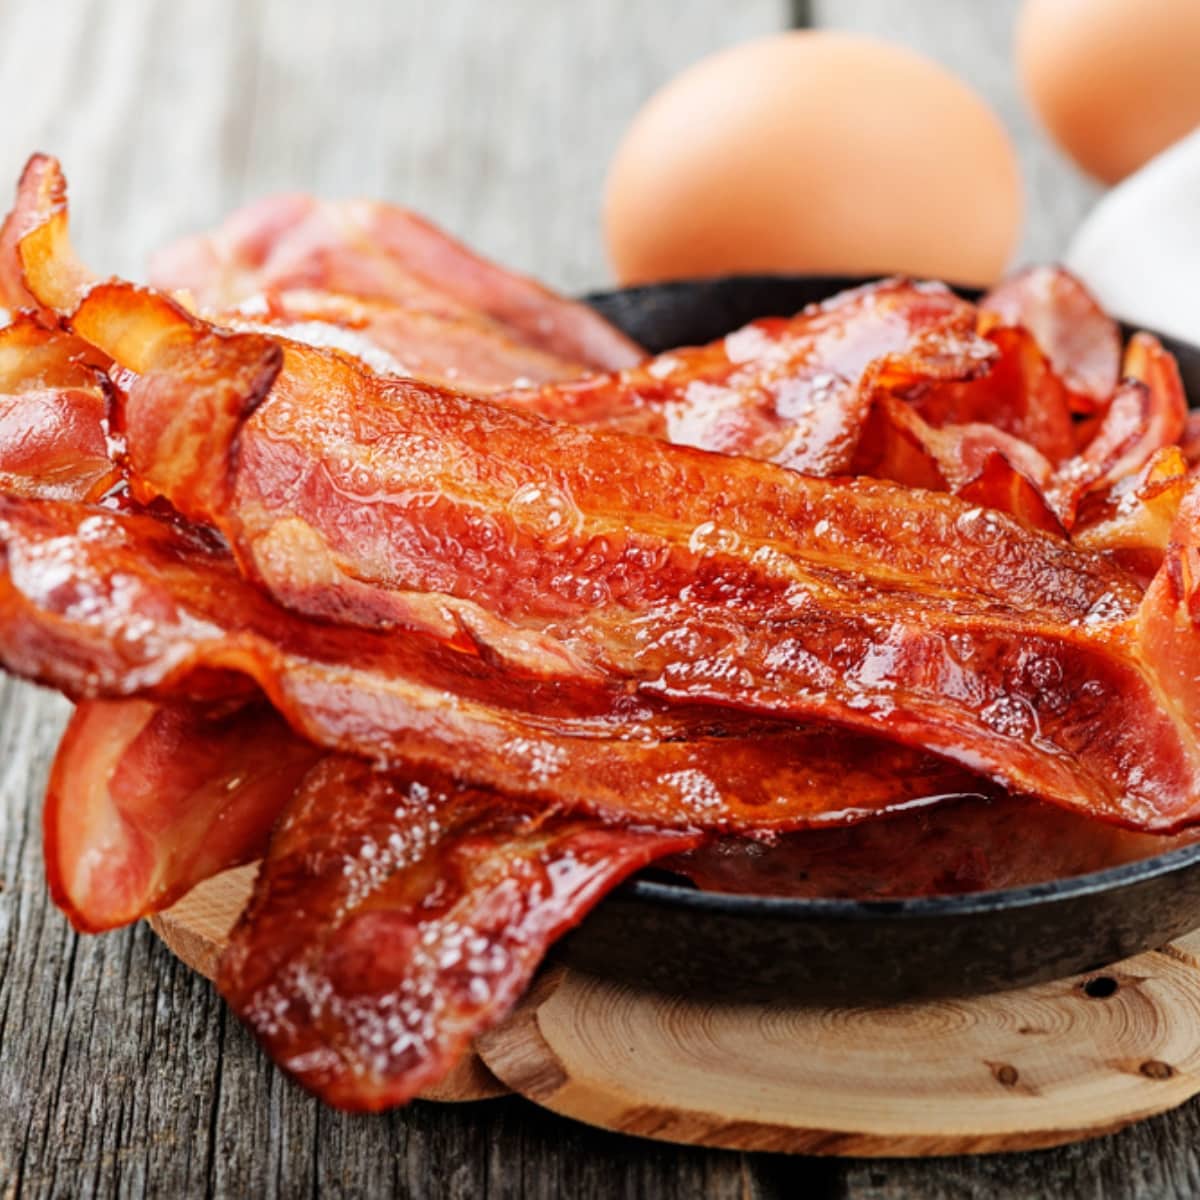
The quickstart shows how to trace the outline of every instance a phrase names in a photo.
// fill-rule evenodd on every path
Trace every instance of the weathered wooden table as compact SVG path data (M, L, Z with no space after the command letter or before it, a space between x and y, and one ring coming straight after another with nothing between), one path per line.
M1036 132L1017 95L1009 53L1014 4L939 0L543 0L356 0L303 4L280 0L1 0L0 10L0 178L14 179L27 152L42 147L63 157L76 197L78 243L98 270L139 273L147 251L173 234L208 224L237 202L280 187L389 197L425 211L487 253L569 290L606 281L597 222L603 169L624 124L656 85L709 49L798 21L859 27L918 46L970 78L1000 110L1021 145L1029 197L1025 257L1051 257L1095 195ZM378 1118L350 1118L324 1108L280 1078L204 982L181 967L143 926L99 938L77 938L47 899L40 859L39 796L66 704L20 684L0 682L0 1186L3 1196L171 1195L290 1196L315 1192L469 1197L1138 1195L1190 1196L1200 1192L1200 1103L1095 1143L1040 1154L914 1162L791 1159L694 1150L610 1136L554 1118L515 1098L460 1108L422 1104Z

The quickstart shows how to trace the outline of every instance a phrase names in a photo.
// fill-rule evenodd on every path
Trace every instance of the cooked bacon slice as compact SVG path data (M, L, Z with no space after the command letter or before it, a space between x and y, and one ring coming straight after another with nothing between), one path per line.
M1076 410L1089 413L1105 405L1117 385L1121 354L1121 335L1116 324L1077 278L1060 266L1033 266L1015 273L982 298L979 306L986 318L1027 329L1048 356L1056 374L1066 383Z
M94 278L71 251L68 234L67 184L56 159L36 153L28 161L19 181L15 206L0 227L0 303L15 309L34 307L53 317L55 311L74 307ZM36 298L27 286L28 272L35 272L39 280Z
M1124 360L1125 378L1112 397L1086 446L1057 472L1050 491L1053 502L1069 527L1074 524L1076 509L1088 493L1107 490L1121 479L1138 473L1158 450L1176 444L1185 432L1188 413L1186 398L1175 359L1154 336L1137 332L1130 341Z
M497 323L472 314L450 316L391 303L308 289L294 289L255 297L214 317L221 325L240 330L264 330L310 345L333 347L354 355L382 375L414 377L478 395L557 380L575 379L587 373L585 367L519 341Z
M412 213L390 205L360 201L330 204L300 194L269 197L233 213L214 234L186 238L157 254L151 266L152 283L168 290L186 290L209 312L227 310L260 293L306 287L368 299L380 299L445 318L475 320L483 313L528 345L570 362L611 370L631 364L644 356L638 347L588 307L552 293L533 280L494 265Z
M1147 590L1138 615L1137 636L1145 659L1160 681L1162 705L1190 730L1192 738L1196 740L1200 707L1200 673L1195 666L1200 659L1200 485L1194 482L1176 512L1162 565Z
M0 497L0 662L12 672L55 686L74 698L139 696L196 701L252 699L259 686L300 735L329 749L351 751L382 765L402 761L451 771L514 795L548 796L615 818L702 829L785 829L860 818L868 813L940 795L986 790L972 774L945 762L869 736L785 723L753 722L728 711L663 706L590 683L519 678L468 653L419 638L313 624L277 607L241 578L224 552L148 516Z
M649 435L674 443L768 460L810 475L846 474L874 391L908 392L940 379L971 379L988 371L993 355L990 345L975 335L974 309L943 286L891 279L843 293L795 317L758 320L709 345L673 350L632 368L571 384L508 393L501 400L553 418Z
M1166 829L1189 818L1197 789L1190 737L1159 708L1154 683L1129 641L1130 604L1117 589L1096 596L1092 609L1063 626L1005 616L952 614L932 597L906 618L893 595L848 597L841 610L773 615L717 626L714 616L664 604L665 628L642 652L655 677L640 688L686 707L667 712L620 689L604 711L592 682L540 684L424 638L310 624L271 605L219 558L149 518L0 498L0 531L7 567L0 598L1 659L9 669L79 695L238 696L246 693L235 672L255 680L301 734L325 746L372 757L435 764L512 794L552 794L604 815L692 823L707 828L794 827L856 807L846 772L846 749L816 729L809 744L751 738L732 748L713 732L713 713L687 715L687 702L726 697L764 715L815 716L939 749L1024 790L1115 819ZM896 801L887 786L870 801L877 808ZM619 625L610 632L613 654L624 654ZM792 770L781 774L777 755L788 753ZM735 630L746 646L729 646ZM737 683L748 671L753 688Z
M105 429L109 392L104 371L107 362L92 347L68 334L47 329L25 313L0 330L0 492L17 495L82 500L98 497L116 482L118 473L110 458Z
M1189 491L1188 466L1180 447L1170 446L1157 451L1141 471L1118 480L1105 492L1093 492L1083 500L1072 535L1075 544L1088 550L1101 551L1121 562L1126 569L1148 583L1160 567L1180 505Z
M1044 495L1054 472L1045 458L1029 444L988 424L973 424L935 428L922 418L915 407L887 393L876 396L852 463L853 473L891 480L913 487L952 491L966 501L1011 514L1030 527L1063 536L1064 528Z
M263 856L274 821L322 751L292 735L279 716L263 701L216 706L129 701L80 703L64 735L52 770L44 811L44 844L47 877L53 898L79 930L96 931L117 927L167 907L204 878Z
M219 968L218 988L280 1066L331 1105L369 1112L405 1102L451 1068L477 1034L502 1020L524 990L552 942L575 924L616 884L654 859L696 845L696 835L606 826L466 788L433 773L385 777L352 760L332 759L315 770L287 812L271 844L250 904L237 926Z

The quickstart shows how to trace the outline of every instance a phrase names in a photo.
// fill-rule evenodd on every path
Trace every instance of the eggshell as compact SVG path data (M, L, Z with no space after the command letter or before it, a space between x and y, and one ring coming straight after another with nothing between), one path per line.
M1086 172L1105 182L1117 182L1200 124L1200 0L1026 0L1017 19L1017 54L1020 73L1030 101L1055 140Z
M611 165L606 191L605 226L611 260L622 283L741 272L909 273L967 283L989 283L1003 273L1017 242L1021 206L1019 172L1011 143L996 117L972 90L942 67L910 51L868 38L834 31L801 31L750 41L701 61L656 93L634 120Z

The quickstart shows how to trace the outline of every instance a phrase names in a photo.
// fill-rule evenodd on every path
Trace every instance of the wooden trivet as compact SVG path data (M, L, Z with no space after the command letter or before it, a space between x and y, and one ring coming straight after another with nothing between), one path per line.
M1200 932L1094 974L990 996L886 1007L845 1009L699 1003L618 985L557 966L545 972L508 1021L479 1040L479 1055L423 1098L445 1100L483 1099L511 1089L552 1111L612 1130L672 1141L742 1149L849 1155L934 1155L1030 1149L1095 1137L1178 1105L1200 1091ZM243 868L209 881L150 924L179 958L210 977L229 929L248 897L254 868Z

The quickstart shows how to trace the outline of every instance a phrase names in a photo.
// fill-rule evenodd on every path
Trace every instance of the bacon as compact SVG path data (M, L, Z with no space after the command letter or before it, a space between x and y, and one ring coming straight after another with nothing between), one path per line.
M450 316L397 304L320 291L295 289L268 293L216 314L218 323L237 330L264 331L310 345L332 347L354 355L379 374L417 378L479 395L554 380L575 379L587 373L585 367L523 343L492 321L470 313Z
M1195 739L1200 707L1200 676L1195 668L1200 655L1200 484L1193 483L1179 507L1172 525L1162 565L1148 587L1138 614L1137 635L1143 656L1160 681L1163 707L1187 726Z
M678 444L768 460L808 474L846 474L875 391L919 389L933 380L974 378L989 370L993 353L989 344L974 336L974 310L945 287L894 278L843 293L792 318L759 320L709 345L673 350L632 368L570 384L503 394L501 401L557 419L648 435Z
M198 883L223 870L261 858L275 820L321 752L295 736L265 702L234 703L218 707L130 700L80 703L64 735L51 774L44 811L44 841L47 878L53 898L78 929L94 932L123 925L168 906Z
M48 330L28 315L21 315L0 331L0 492L24 496L83 500L99 497L117 481L119 475L110 458L106 435L109 395L102 357L91 347L68 334Z
M56 159L36 153L30 158L19 180L15 206L0 227L0 302L11 308L36 307L53 321L54 311L74 307L92 281L92 277L69 248L66 182ZM35 272L39 280L37 297L28 289L28 272Z
M1102 552L1120 562L1130 572L1148 583L1160 568L1176 515L1189 490L1188 465L1179 447L1171 446L1157 450L1141 471L1118 480L1104 492L1094 491L1082 502L1072 535L1073 542L1082 548Z
M139 696L198 702L252 699L260 687L300 736L329 749L356 753L382 767L402 763L433 766L516 796L549 796L602 816L702 829L790 828L848 819L941 794L981 790L979 781L959 768L875 738L786 723L750 723L735 713L694 707L670 708L592 683L519 678L468 653L419 638L315 624L277 607L239 577L224 552L148 516L0 497L0 542L5 560L0 582L0 660L7 669L80 698Z
M128 394L126 425L133 471L190 515L214 522L229 538L244 568L287 604L317 615L387 627L409 621L412 594L442 593L542 646L562 645L565 662L668 701L715 703L774 718L830 720L911 743L984 771L1003 785L1122 818L1128 810L1160 806L1160 820L1186 820L1195 784L1188 745L1164 721L1138 663L1124 658L1116 628L1131 615L1141 592L1120 571L1053 538L955 499L865 481L833 482L628 436L572 430L478 400L365 374L351 360L291 345L270 396L235 433L233 501L214 509L173 464L188 458L186 428L213 429L228 405L227 371L213 358L214 388L191 375L186 398L156 368L156 346L208 345L208 328L155 297L113 284L93 289L70 321L78 332L140 375ZM1092 697L1120 698L1141 712L1142 730L1099 736ZM1018 682L1033 659L1057 681L1050 689ZM961 645L987 672L945 656L949 645ZM964 695L945 681L962 669L973 682ZM505 647L484 640L479 653L501 656ZM486 639L486 622L474 622L472 634Z
M1022 329L999 328L990 331L986 337L996 353L989 371L977 379L932 384L913 400L917 413L934 427L987 423L1025 443L1055 466L1075 450L1075 432L1066 390L1033 337Z
M923 419L912 405L884 393L876 397L853 461L853 472L921 488L952 491L966 501L1011 514L1028 527L1063 536L1064 528L1044 495L1054 471L1045 458L1025 442L990 425L973 424L935 428Z
M217 986L278 1064L331 1105L369 1112L405 1102L457 1062L474 1036L502 1020L527 985L550 944L578 921L611 887L655 858L696 845L697 836L600 825L462 787L443 775L382 776L351 760L332 759L314 771L281 822L249 905L220 964Z
M1034 266L1015 273L982 298L979 305L985 317L1028 330L1049 358L1055 372L1066 384L1076 411L1088 413L1103 407L1116 387L1121 356L1121 340L1119 328L1077 278L1060 266Z
M643 357L639 348L591 309L552 293L534 281L490 263L417 216L395 206L367 202L325 203L303 195L270 196L233 214L216 233L185 239L158 253L151 266L151 280L162 289L187 291L208 311L227 310L260 293L306 288L389 302L444 318L478 320L481 313L528 345L567 361L604 369L625 367Z
M1187 401L1174 357L1151 335L1138 332L1131 340L1124 359L1125 379L1113 395L1092 436L1083 450L1060 468L1050 488L1052 499L1069 527L1074 524L1076 510L1087 494L1106 490L1122 479L1140 471L1157 451L1174 444L1184 435L1187 421Z

